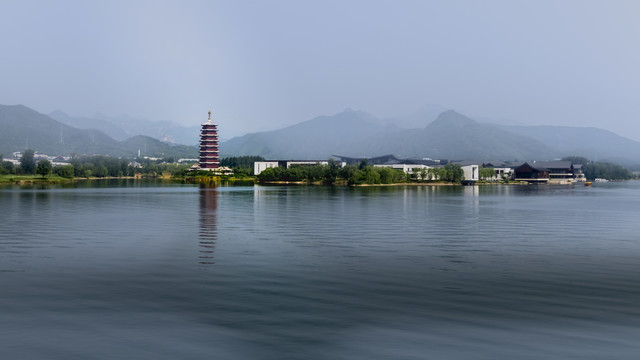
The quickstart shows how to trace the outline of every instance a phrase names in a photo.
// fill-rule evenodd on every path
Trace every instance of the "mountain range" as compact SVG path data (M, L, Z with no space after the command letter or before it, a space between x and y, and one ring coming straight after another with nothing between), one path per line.
M90 154L99 154L132 158L137 156L138 150L144 155L159 157L192 158L197 157L197 148L193 146L177 145L169 144L147 136L138 135L119 141L99 130L93 129L80 129L70 126L22 105L0 105L0 153L7 155L17 151L21 151L30 148L38 152L51 155Z
M547 160L570 156L584 156L594 160L611 161L628 165L640 163L640 143L601 129L593 128L542 126L512 126L481 123L450 109L441 113L434 120L425 117L421 128L405 129L389 124L363 111L347 110L332 116L322 116L278 130L249 134L221 143L222 156L260 155L270 159L325 159L333 155L343 155L353 157L372 157L387 154L393 154L401 158L416 158L486 160Z
M199 125L189 126L183 126L167 121L153 121L141 119L136 119L126 115L111 117L100 114L97 114L90 118L86 117L77 117L71 116L59 110L57 110L47 115L50 117L64 124L81 129L94 129L99 130L119 141L122 141L137 135L149 136L164 142L177 144L190 145L197 145L199 138Z
M334 155L354 157L372 157L389 154L402 158L425 158L459 160L504 160L517 161L557 159L566 156L581 156L600 161L611 161L636 167L640 162L640 143L601 129L593 128L548 126L522 126L482 123L451 110L441 112L436 117L438 106L428 106L405 118L404 126L419 124L422 117L423 126L411 129L402 128L388 119L380 119L364 111L348 109L335 115L319 117L277 130L251 133L222 142L220 146L222 156L259 155L269 159L326 159ZM0 153L7 154L29 148L52 155L87 154L104 154L113 156L134 157L139 149L143 155L160 157L197 158L197 147L171 144L146 135L130 136L128 131L134 132L158 126L158 122L145 123L128 119L127 132L115 121L97 116L93 118L76 118L59 111L45 115L21 105L0 105ZM197 140L199 128L195 125L188 135ZM171 136L170 125L161 132ZM119 120L127 123L126 117Z

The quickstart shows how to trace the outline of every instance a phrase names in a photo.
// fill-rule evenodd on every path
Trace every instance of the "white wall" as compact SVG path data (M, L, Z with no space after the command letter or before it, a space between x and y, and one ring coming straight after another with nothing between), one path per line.
M467 166L462 166L462 167L464 174L464 180L469 181L478 181L479 179L479 165L469 165Z
M254 162L254 174L257 175L261 173L263 171L268 168L274 167L278 167L278 162L276 161L265 161L259 162L261 161L258 161Z

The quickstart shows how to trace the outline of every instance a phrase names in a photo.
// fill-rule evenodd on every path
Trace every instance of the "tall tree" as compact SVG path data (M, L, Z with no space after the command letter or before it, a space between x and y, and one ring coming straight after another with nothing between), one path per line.
M495 172L494 168L490 167L480 167L479 170L479 175L480 179L485 180L489 180L493 178L496 175Z
M33 174L35 173L36 165L34 158L35 154L33 150L29 149L26 149L23 154L20 160L21 167L23 171L27 174Z
M36 173L40 175L42 175L43 179L52 172L52 165L50 161L45 159L44 160L40 160L37 165Z
M14 171L14 166L12 162L8 161L4 161L2 163L1 162L0 173L8 174L12 174Z
M54 168L54 172L59 176L66 178L73 178L74 176L74 169L73 165L69 164L67 165L61 165L57 166Z

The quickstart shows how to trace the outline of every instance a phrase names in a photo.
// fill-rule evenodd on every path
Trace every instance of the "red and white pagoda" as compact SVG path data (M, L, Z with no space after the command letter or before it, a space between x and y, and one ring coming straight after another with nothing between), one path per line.
M199 167L203 170L213 170L218 168L220 163L219 156L219 151L217 127L218 126L211 121L211 111L208 111L209 116L208 121L202 124L200 139L200 150Z

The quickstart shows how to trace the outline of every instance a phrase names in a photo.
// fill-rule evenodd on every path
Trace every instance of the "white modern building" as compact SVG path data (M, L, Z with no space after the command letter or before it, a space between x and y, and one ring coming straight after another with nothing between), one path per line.
M479 165L475 164L471 165L467 165L461 167L464 173L464 181L469 182L477 182L479 179Z
M254 163L254 175L257 175L268 168L272 168L280 166L279 165L279 161L257 161L255 162Z
M258 175L263 171L268 168L279 167L289 168L294 165L305 165L309 166L316 165L327 165L330 163L325 160L270 160L266 161L258 161L254 162L254 175ZM339 163L341 167L346 164L343 162Z

